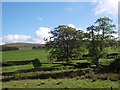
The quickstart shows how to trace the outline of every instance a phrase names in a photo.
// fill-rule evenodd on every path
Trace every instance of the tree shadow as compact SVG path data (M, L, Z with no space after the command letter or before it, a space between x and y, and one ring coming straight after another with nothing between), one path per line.
M12 66L21 65L31 64L29 63L33 62L33 60L24 60L20 61L12 61L4 62L2 63L2 67Z
M71 71L59 72L53 73L39 74L31 76L27 76L23 77L22 76L17 78L15 76L9 77L2 79L3 82L15 80L21 80L34 79L46 79L51 78L55 79L62 78L72 78L76 76L86 75L84 74L86 73L82 70L77 70L79 71Z
M24 73L22 74L31 72L46 71L51 71L58 70L62 69L58 67L61 66L66 66L64 67L68 66L72 66L73 70L74 69L80 68L78 69L84 68L88 68L90 65L90 63L75 63L77 64L69 63L51 63L54 64L53 66L49 67L43 67L28 69L18 70L14 72L5 72L1 74L4 76L5 76L7 77L2 79L3 82L13 80L17 80L32 79L40 79L55 78L67 78L75 76L77 76L85 74L84 72L79 70L80 71L71 71L63 72L55 73L45 74L41 74L36 76L32 75L34 76L21 77L17 78L14 76L17 74ZM8 63L12 65L25 65L30 63L34 60L31 60L27 61L11 61L6 63ZM49 63L43 63L46 64L51 64Z

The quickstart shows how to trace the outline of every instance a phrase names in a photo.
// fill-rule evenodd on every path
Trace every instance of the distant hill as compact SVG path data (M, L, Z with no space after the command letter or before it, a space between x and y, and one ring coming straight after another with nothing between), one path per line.
M14 47L18 47L20 51L21 50L27 49L40 48L44 48L45 46L45 44L41 44L31 43L7 43L9 44L5 44L0 46L0 51L2 46Z

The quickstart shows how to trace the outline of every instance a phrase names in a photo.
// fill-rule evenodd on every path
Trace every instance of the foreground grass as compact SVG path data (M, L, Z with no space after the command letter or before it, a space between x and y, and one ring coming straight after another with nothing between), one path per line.
M82 79L75 77L77 78L71 78L67 79L69 78L59 79L46 79L42 80L44 79L32 80L22 80L16 81L4 82L2 85L3 88L109 88L113 87L114 88L118 88L119 81L113 82L114 81L104 80L99 80L93 81L89 79Z

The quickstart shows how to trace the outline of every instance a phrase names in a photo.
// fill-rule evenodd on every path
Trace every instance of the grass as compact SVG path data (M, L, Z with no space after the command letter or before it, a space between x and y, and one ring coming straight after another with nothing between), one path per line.
M26 65L20 65L14 66L2 67L2 71L3 73L10 72L17 72L19 70L34 69L34 66L32 64L28 64ZM65 68L69 68L71 66L67 66L65 67L60 64L55 65L53 64L44 64L39 68L57 68L61 69Z
M42 74L44 75L49 74L53 74L57 75L59 74L57 73L62 73L71 71L84 70L82 69L76 69L72 68L69 66L64 66L60 64L44 64L40 67L43 68L47 68L47 69L51 68L55 68L55 70L51 71L41 71L31 72L33 71L27 72L23 72L19 73L19 71L23 70L29 70L34 69L34 68L31 62L30 64L23 65L11 66L6 67L2 67L2 72L4 73L15 72L15 74L6 76L3 76L3 78L10 77L21 78L23 77L27 79L23 80L15 80L4 82L2 84L4 89L5 88L39 88L109 88L111 87L116 88L120 85L118 85L120 81L120 80L114 81L106 80L96 79L94 82L93 79L87 79L85 78L83 79L78 76L73 78L69 78L65 77L60 79L58 75L57 78L58 77L57 79L50 78L52 77L45 79L29 79L26 77L34 77L38 76ZM48 53L44 50L46 49L37 49L35 50L26 50L10 51L0 52L0 54L3 54L0 57L0 59L1 57L3 62L12 61L32 60L36 58L37 58L42 62L48 62L47 57ZM105 64L109 64L113 59L100 59L100 63ZM73 60L73 63L77 63L78 62L82 63L85 62L91 62L87 60ZM108 52L117 52L117 50L108 48ZM114 78L115 75L114 74L110 74L109 77ZM105 77L98 75L98 77L104 78L108 77L108 75L104 76ZM88 68L83 68L86 69L90 69ZM58 70L56 69L57 67L58 69ZM74 72L73 76L75 74Z
M3 73L8 72L14 72L19 70L30 69L34 68L32 64L27 64L29 65L25 65L13 66L3 67L2 70Z
M107 80L102 81L104 80L97 80L93 82L92 80L88 79L81 79L78 77L74 78L71 78L67 79L69 78L59 79L49 79L41 80L43 79L33 80L24 80L14 81L6 82L2 84L3 88L109 88L113 87L114 88L118 88L118 81L115 82Z
M44 50L46 49L38 49L34 50L24 50L12 51L8 51L2 52L2 61L4 62L9 61L22 60L32 60L36 58L37 58L42 62L47 62L47 57L48 53Z

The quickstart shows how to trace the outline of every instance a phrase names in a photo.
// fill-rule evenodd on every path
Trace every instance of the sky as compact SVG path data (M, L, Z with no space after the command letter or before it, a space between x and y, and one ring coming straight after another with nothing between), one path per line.
M102 17L107 16L113 19L113 23L117 25L116 31L117 29L118 31L118 26L120 26L120 24L118 24L118 1L120 0L102 0L98 2L97 0L94 0L94 2L2 2L2 35L0 35L0 44L9 43L20 42L39 43L43 44L45 43L43 39L48 37L52 35L51 34L47 32L49 32L59 25L67 25L74 28L79 29L86 31L86 28L94 23L98 18Z

